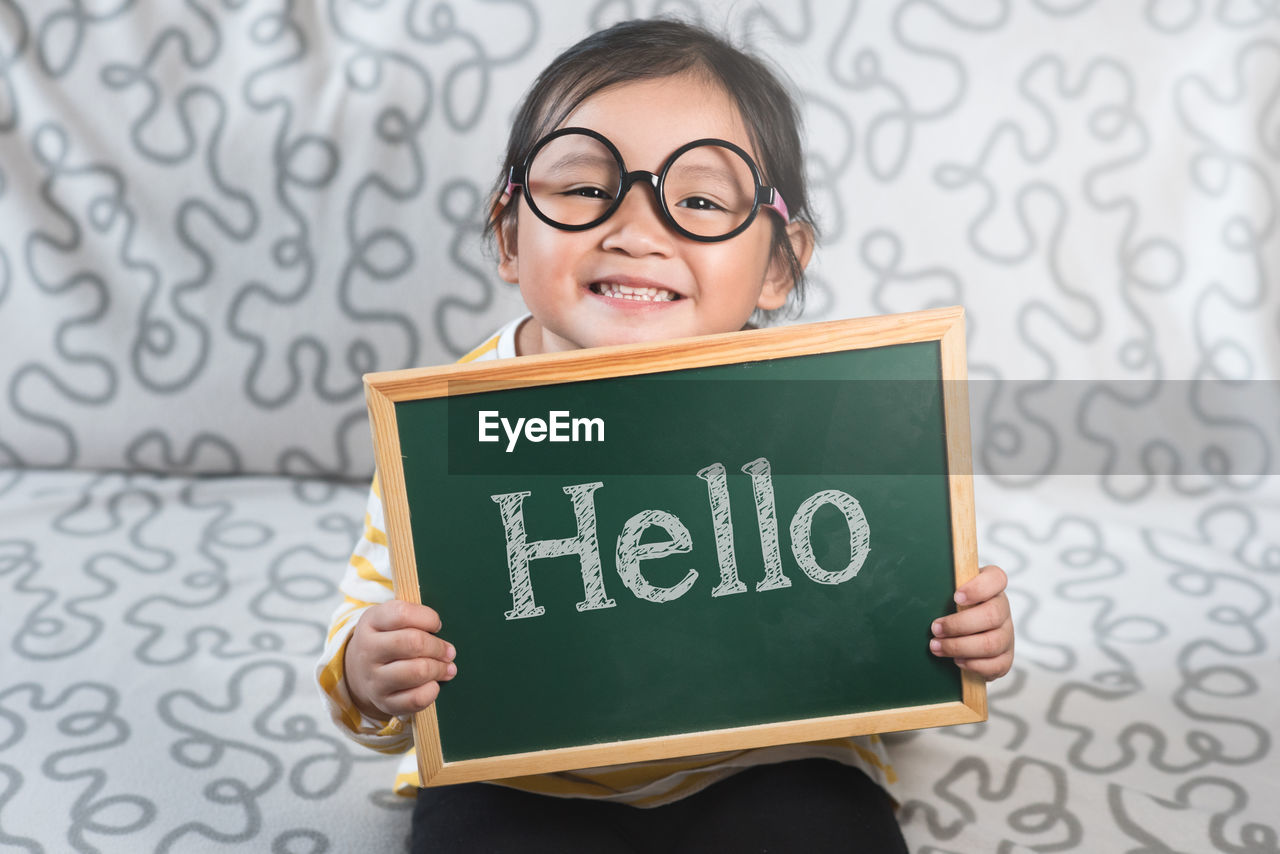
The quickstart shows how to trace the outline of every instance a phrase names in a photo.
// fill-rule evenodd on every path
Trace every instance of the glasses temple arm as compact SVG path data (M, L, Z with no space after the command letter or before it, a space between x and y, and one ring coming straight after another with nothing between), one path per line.
M761 205L774 211L781 216L784 225L790 225L790 218L787 206L780 193L773 187L764 187L768 192L768 199Z

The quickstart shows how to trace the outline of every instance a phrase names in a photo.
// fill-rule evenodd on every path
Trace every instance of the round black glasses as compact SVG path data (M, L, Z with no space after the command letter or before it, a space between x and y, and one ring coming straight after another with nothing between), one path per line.
M652 186L664 219L680 234L695 241L712 242L730 239L748 228L762 206L776 212L786 225L790 218L784 201L775 188L763 185L758 167L744 149L726 140L709 138L686 143L674 152L656 173L640 170L628 172L617 147L603 135L587 128L570 127L554 131L541 139L521 165L510 168L506 193L522 186L531 211L543 221L556 228L569 231L584 231L605 222L618 208L633 184L639 181Z

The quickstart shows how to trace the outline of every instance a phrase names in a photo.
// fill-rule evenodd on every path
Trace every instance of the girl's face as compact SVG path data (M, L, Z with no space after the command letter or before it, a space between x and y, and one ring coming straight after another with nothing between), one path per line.
M521 329L516 345L523 354L656 340L740 330L756 308L768 310L782 307L794 283L787 268L772 252L773 214L762 209L746 231L726 241L703 244L680 235L664 221L652 189L637 182L609 220L587 231L573 232L556 229L537 218L524 203L519 203L515 232L499 228L500 276L518 285L533 318ZM620 84L587 98L561 125L590 128L603 134L616 144L629 170L658 171L669 155L686 142L708 137L724 139L743 147L759 162L734 101L719 87L694 76L685 75ZM807 261L813 245L809 227L795 222L787 229L802 265ZM621 293L624 287L635 296L659 295L664 299L628 299Z

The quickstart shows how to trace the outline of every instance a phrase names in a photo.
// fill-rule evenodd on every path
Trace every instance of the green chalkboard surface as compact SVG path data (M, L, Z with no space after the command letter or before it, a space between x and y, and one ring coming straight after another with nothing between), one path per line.
M399 597L428 603L441 614L458 655L459 673L415 722L424 785L458 782L809 739L979 720L985 717L985 690L978 681L928 651L929 623L950 608L955 587L976 571L963 374L963 314L955 309L867 319L366 377Z

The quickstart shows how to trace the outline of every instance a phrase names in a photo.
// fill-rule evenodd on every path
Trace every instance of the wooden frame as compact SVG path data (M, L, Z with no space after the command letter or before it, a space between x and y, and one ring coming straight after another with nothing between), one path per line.
M957 587L977 574L976 525L974 515L963 309L953 308L708 336L652 344L620 346L487 362L367 374L364 379L372 426L397 597L415 603L421 602L395 412L396 402L469 393L663 372L682 369L920 342L939 341L946 436L953 555ZM547 750L446 763L443 757L435 706L416 715L412 720L422 785L441 785L831 738L984 721L987 715L985 682L977 675L962 670L960 701Z

